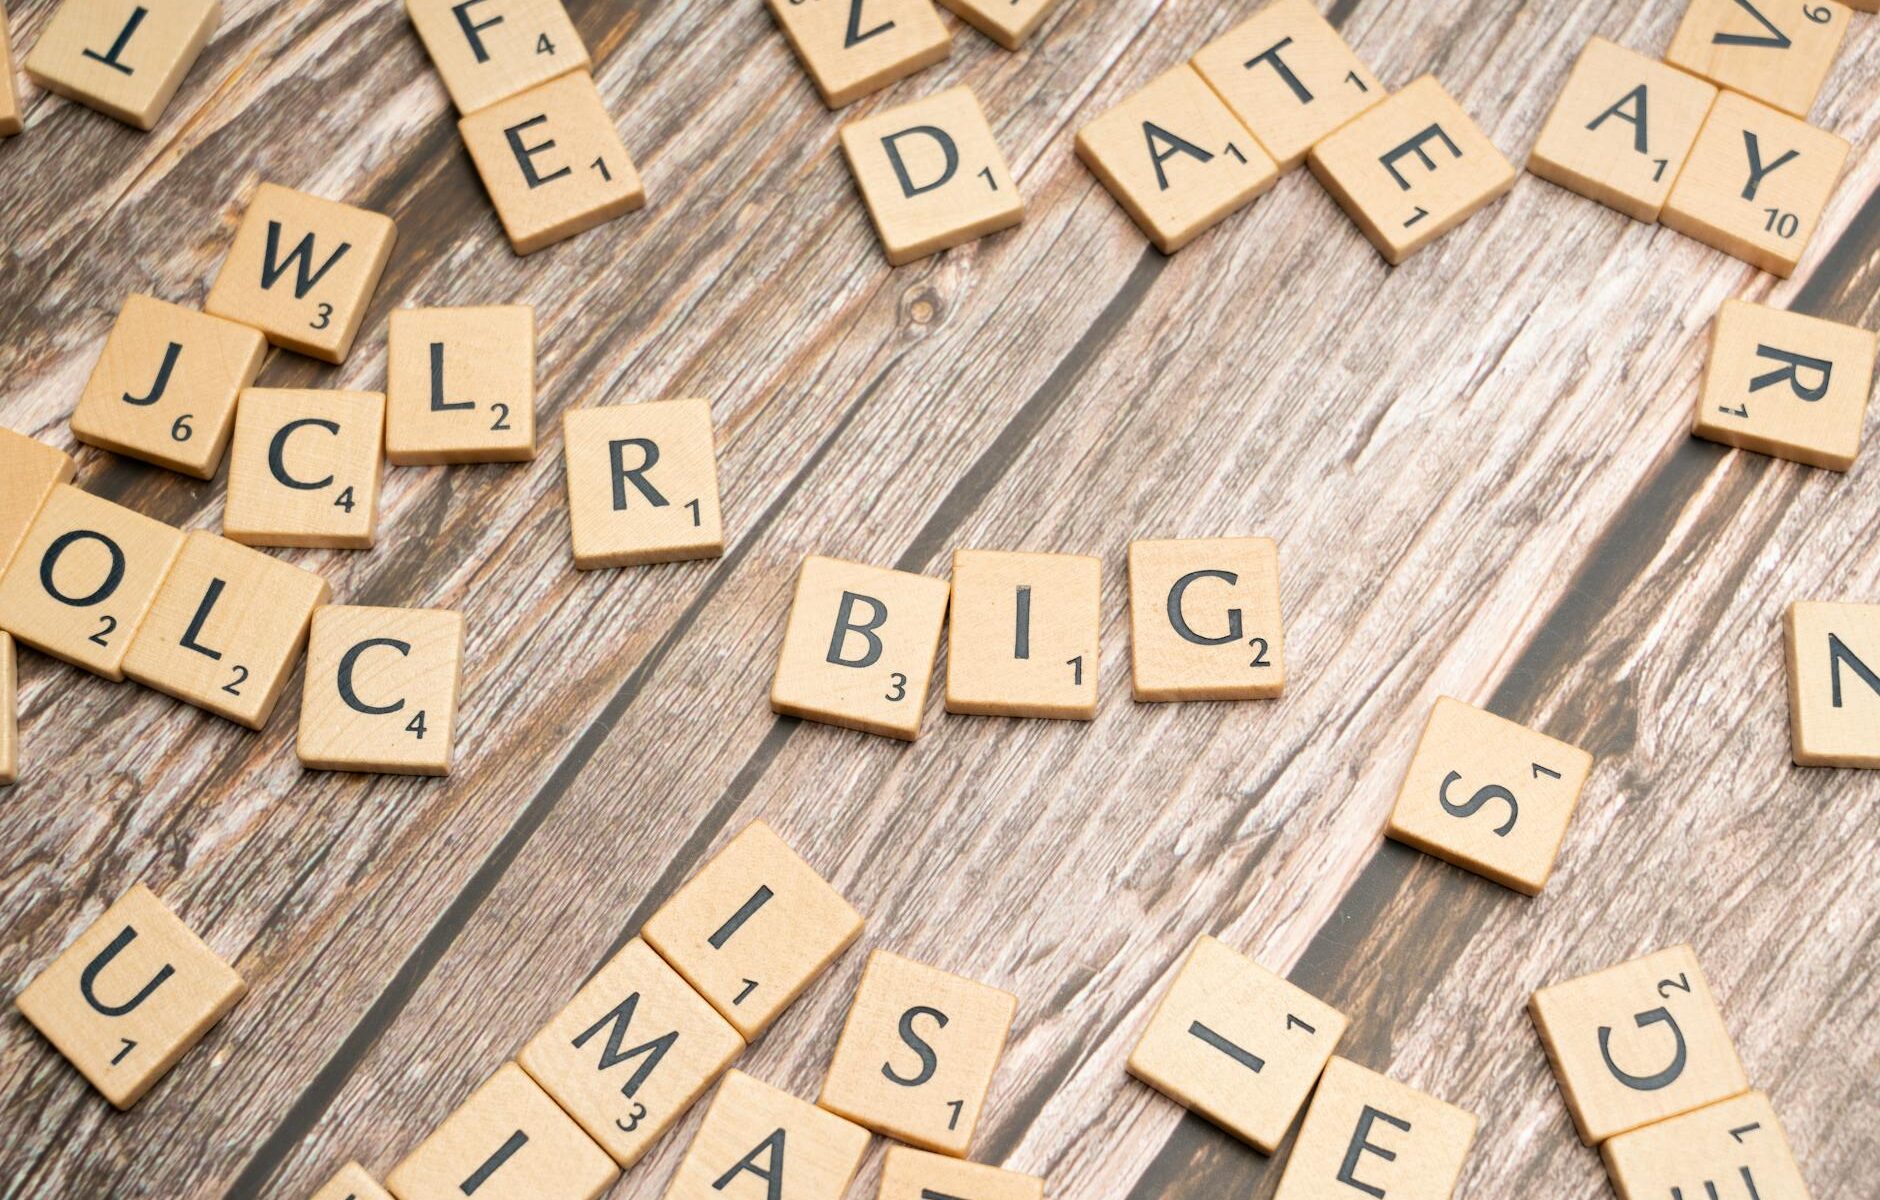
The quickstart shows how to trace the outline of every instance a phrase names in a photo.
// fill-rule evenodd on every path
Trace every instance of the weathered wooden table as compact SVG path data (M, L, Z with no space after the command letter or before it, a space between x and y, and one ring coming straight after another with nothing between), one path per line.
M1606 1196L1598 1157L1578 1143L1523 1007L1531 988L1687 938L1698 946L1754 1083L1772 1093L1817 1197L1865 1200L1878 1192L1880 790L1872 773L1791 767L1779 614L1794 597L1880 600L1880 447L1844 476L1723 449L1686 434L1713 312L1734 294L1874 327L1880 305L1880 18L1860 15L1812 118L1856 145L1818 239L1788 284L1525 175L1509 197L1393 272L1304 170L1172 260L1154 252L1070 151L1075 129L1254 6L1067 0L1026 53L1009 54L962 27L951 60L838 117L823 109L759 0L573 0L604 94L649 182L651 208L526 260L512 256L458 139L443 90L397 3L237 2L153 135L28 90L29 132L0 148L0 423L70 448L68 417L116 309L132 290L199 304L255 182L266 178L392 213L401 237L358 349L341 369L276 352L263 384L380 387L385 313L397 304L532 302L541 328L541 455L532 465L389 470L380 544L370 552L284 552L329 576L341 601L462 608L470 625L458 767L448 782L303 773L293 754L298 681L265 734L23 654L25 781L0 797L0 978L16 990L131 882L147 881L248 978L248 999L131 1114L116 1115L10 1008L0 1026L0 1196L303 1196L350 1156L382 1174L524 1041L715 847L754 816L768 819L869 916L865 937L743 1059L756 1075L813 1097L868 946L886 946L1013 990L1022 1004L974 1156L1049 1175L1054 1197L1270 1196L1279 1167L1124 1076L1124 1056L1190 939L1214 931L1351 1015L1344 1053L1482 1114L1464 1196ZM945 716L914 746L774 717L765 702L794 570L812 552L942 574L959 545L1100 553L1106 561L1102 710L1092 725ZM1591 749L1599 761L1551 887L1532 901L1378 838L1415 737L1437 692L1477 702ZM1133 536L1263 533L1280 539L1291 685L1280 702L1135 706L1128 694L1122 555ZM557 415L575 406L692 395L714 402L730 544L721 561L581 574L571 570ZM1389 85L1433 70L1518 161L1590 34L1659 52L1681 3L1340 1L1333 16ZM835 146L841 119L964 80L978 91L1032 207L1020 229L902 270L887 269ZM223 490L83 448L82 485L168 521L216 529ZM656 1198L696 1127L696 1111L614 1193ZM54 0L19 2L16 44L30 47ZM872 1195L879 1148L851 1194Z

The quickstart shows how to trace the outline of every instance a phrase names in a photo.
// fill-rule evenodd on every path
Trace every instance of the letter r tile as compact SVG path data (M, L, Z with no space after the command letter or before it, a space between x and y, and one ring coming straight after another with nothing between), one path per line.
M1387 1197L1391 1200L1451 1200L1477 1130L1477 1116L1335 1055L1326 1065L1275 1194L1275 1200L1354 1200L1358 1195Z
M567 410L563 415L565 464L575 568L585 570L716 557L723 553L724 539L711 410L707 400L687 399Z

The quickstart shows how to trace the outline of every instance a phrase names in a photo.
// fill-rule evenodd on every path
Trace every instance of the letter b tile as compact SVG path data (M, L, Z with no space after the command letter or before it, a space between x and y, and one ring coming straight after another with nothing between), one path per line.
M1325 1068L1275 1194L1275 1200L1350 1200L1359 1195L1397 1200L1450 1200L1476 1134L1477 1116L1335 1055Z
M448 775L454 747L454 728L464 645L463 615L454 611L328 605L315 611L310 634L297 749L301 763L308 768L401 774Z
M1266 538L1140 540L1130 544L1128 555L1133 693L1137 701L1260 699L1280 696L1285 680L1276 542Z
M386 1177L387 1189L400 1200L599 1200L620 1174L612 1159L517 1065L506 1062Z

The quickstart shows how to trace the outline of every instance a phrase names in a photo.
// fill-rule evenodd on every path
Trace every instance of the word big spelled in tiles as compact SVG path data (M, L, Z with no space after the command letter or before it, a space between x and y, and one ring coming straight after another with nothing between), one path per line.
M1607 1140L1600 1149L1619 1200L1664 1200L1668 1197L1693 1199L1741 1195L1746 1200L1808 1200L1809 1191L1792 1154L1783 1129L1766 1094L1752 1092Z
M118 1109L130 1108L246 993L242 979L140 883L113 904L15 999L20 1012Z
M583 570L714 557L723 554L723 529L710 405L702 399L683 400L568 410L563 415L565 464L575 567Z
M152 129L218 25L220 14L219 0L76 0L59 4L24 61L27 74L42 87L142 130Z
M954 552L946 706L950 713L1091 720L1096 713L1102 563L1092 556L963 550Z
M1135 700L1154 701L1273 698L1281 694L1285 682L1276 542L1265 538L1221 538L1131 542L1128 559L1132 674Z
M1851 468L1858 454L1874 375L1877 341L1874 332L1802 314L1726 299L1715 322L1711 354L1703 380L1693 432L1698 437L1836 471Z
M505 1063L386 1177L387 1188L400 1200L464 1200L465 1196L498 1200L597 1200L620 1176L614 1163L530 1077L513 1063Z
M1880 605L1799 601L1790 605L1785 620L1793 757L1797 765L1880 768Z
M310 768L405 774L449 774L464 643L463 617L454 611L325 605L315 611L311 627L297 749L301 763Z
M952 39L930 0L768 0L769 9L829 108L840 108L948 56Z
M407 13L461 115L472 113L561 75L590 65L588 52L560 0L406 0Z
M535 455L535 329L533 309L527 306L397 309L389 317L385 441L386 459L396 465L527 461Z
M1345 1200L1355 1194L1399 1200L1451 1200L1478 1125L1477 1116L1335 1055L1326 1065L1277 1190L1274 1200Z
M226 537L251 546L369 548L376 539L381 474L385 398L381 393L252 388L243 392L238 404L223 525Z

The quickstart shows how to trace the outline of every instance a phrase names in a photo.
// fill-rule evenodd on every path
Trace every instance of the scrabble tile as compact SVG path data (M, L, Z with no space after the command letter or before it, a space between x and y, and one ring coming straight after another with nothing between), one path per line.
M17 683L16 659L12 637L0 631L0 785L13 784L18 777Z
M1101 583L1101 561L1094 556L959 549L952 559L952 620L950 625L946 705L949 713L1091 720L1097 709Z
M25 71L39 86L142 130L152 130L221 20L218 0L65 0L56 10L25 58Z
M385 397L380 393L319 390L250 388L242 392L238 403L224 516L225 536L255 546L367 548L375 542L380 491Z
M301 763L308 768L404 774L447 775L450 769L464 646L463 615L449 610L326 606L316 609L311 628L297 748Z
M1267 190L1278 177L1277 167L1248 131L1190 65L1182 65L1167 72L1080 130L1075 141L1079 156L1161 251L1172 253Z
M1017 50L1045 19L1059 0L940 0L941 4L962 20L1009 51Z
M710 404L700 398L569 410L564 411L564 453L575 567L589 569L717 557L723 554L724 540Z
M870 955L818 1099L820 1106L903 1143L957 1157L966 1155L1016 1011L1017 999L1011 993L878 949Z
M546 1200L598 1200L620 1176L616 1165L544 1091L514 1063L505 1063L386 1177L386 1188L399 1200Z
M5 76L0 82L0 137L13 136L23 132L23 122L16 81L14 74L10 32L4 10L0 8L0 73Z
M589 67L589 53L560 0L405 0L407 12L460 114L473 113L569 72Z
M527 255L646 205L643 184L590 75L579 71L554 80L463 118L458 128L516 254Z
M1127 1069L1138 1079L1270 1155L1300 1110L1346 1028L1347 1019L1333 1008L1212 938L1199 937L1128 1059Z
M771 693L771 706L779 713L911 741L918 737L951 588L945 580L810 555L799 572Z
M623 1168L631 1167L692 1105L746 1047L736 1031L643 941L637 938L629 942L517 1056L518 1064Z
M1581 1138L1587 1145L1743 1093L1749 1086L1718 1007L1690 946L1679 945L1573 980L1539 989L1530 998L1529 1009Z
M1720 94L1659 218L1664 225L1786 279L1793 272L1814 233L1850 150L1846 140L1726 90Z
M1764 1093L1754 1091L1608 1140L1601 1149L1618 1200L1663 1200L1667 1197L1699 1198L1723 1196L1776 1200L1809 1200L1810 1195L1771 1102Z
M251 385L265 358L267 340L256 329L135 293L127 298L72 416L72 429L78 440L201 479L213 478L227 448L239 392Z
M1389 94L1310 0L1277 0L1196 52L1194 67L1285 171L1303 162L1312 146L1383 100Z
M884 1157L878 1200L955 1200L964 1196L976 1200L1043 1200L1045 1182L1042 1178L902 1146L889 1146Z
M390 1193L385 1191L358 1163L348 1163L312 1196L311 1200L392 1200Z
M1141 540L1130 543L1128 561L1133 695L1139 701L1272 698L1281 694L1285 681L1276 542L1266 538Z
M1527 895L1538 895L1548 880L1593 761L1588 752L1449 697L1437 697L1387 824L1386 835Z
M1684 72L1596 36L1581 53L1527 160L1528 171L1644 222L1656 221L1718 93L1715 87Z
M258 186L205 303L206 312L258 328L272 344L331 363L341 363L348 355L389 258L397 234L394 222L384 215L265 182Z
M840 108L949 56L952 38L930 0L768 0L771 13L829 108Z
M397 309L389 319L385 439L387 460L396 465L526 461L535 457L535 330L533 309L528 306Z
M830 963L855 941L864 926L861 916L763 821L754 821L735 837L645 923L641 936L748 1041L756 1039Z
M21 642L111 680L122 680L124 658L184 540L180 530L63 483L53 489L0 581L0 625Z
M867 1130L734 1069L727 1073L706 1112L698 1132L664 1194L667 1200L841 1200L870 1142Z
M1880 605L1799 601L1789 605L1785 619L1787 666L1794 761L1799 765L1880 768Z
M1515 180L1516 170L1432 76L1424 76L1313 146L1307 158L1312 171L1390 264L1400 263L1507 192Z
M25 435L0 428L0 569L4 569L11 560L44 502L58 484L71 482L75 472L74 462L65 453Z
M1802 314L1734 300L1725 300L1715 322L1711 354L1699 396L1693 432L1698 437L1815 466L1844 471L1853 466L1859 450L1876 363L1876 335L1871 331Z
M1359 1193L1399 1200L1450 1200L1477 1130L1477 1116L1335 1055L1326 1065L1277 1189L1276 1200L1343 1200Z
M1799 117L1805 117L1812 107L1851 23L1850 9L1835 0L1810 0L1806 3L1781 3L1777 0L1692 0L1665 53L1666 62Z
M969 88L959 85L938 94L848 123L839 130L843 150L891 265L902 265L1020 223L1025 206L980 106Z
M116 1108L131 1108L247 991L242 979L140 883L117 900L15 998L16 1007Z
M254 730L264 727L306 642L313 611L330 599L330 587L323 577L203 530L189 533L124 659L124 671L129 678Z

